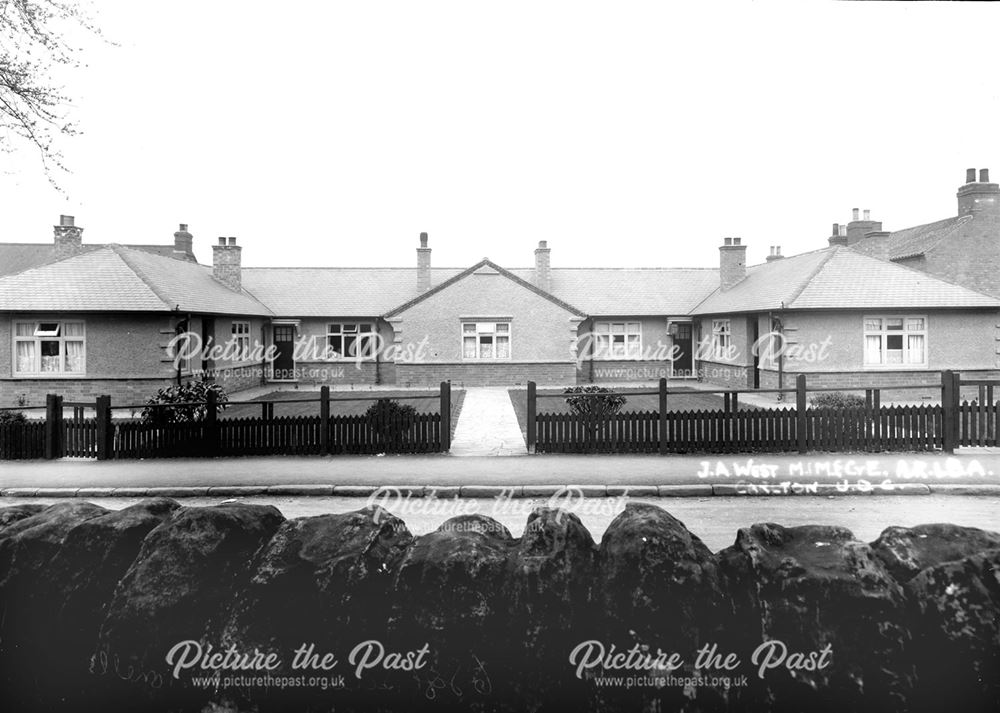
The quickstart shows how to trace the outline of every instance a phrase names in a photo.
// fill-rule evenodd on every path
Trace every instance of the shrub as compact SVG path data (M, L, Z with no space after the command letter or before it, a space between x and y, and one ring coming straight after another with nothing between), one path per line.
M190 382L161 389L149 400L140 415L142 422L175 423L203 421L207 416L208 408L202 403L207 401L209 393L215 393L219 410L225 409L228 396L222 386L213 382L203 380ZM180 405L167 408L155 406L174 404L192 404L196 405Z
M841 392L823 392L812 397L810 401L811 406L818 408L850 409L866 407L866 398L858 394L853 394Z
M400 403L391 399L378 399L365 412L366 421L373 430L384 438L389 439L409 431L416 418L416 410L412 405Z
M0 412L0 425L11 423L24 423L28 420L26 416L23 412L17 411L9 411L5 410Z
M610 416L618 413L627 401L625 397L608 388L597 386L579 386L566 388L563 394L573 394L565 399L566 402L574 412L579 415L597 418ZM598 396L584 396L580 394L601 394Z

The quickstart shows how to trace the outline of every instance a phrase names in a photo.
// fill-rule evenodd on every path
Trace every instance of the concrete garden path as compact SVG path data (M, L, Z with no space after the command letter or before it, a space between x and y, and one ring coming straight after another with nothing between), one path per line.
M467 388L465 397L452 442L450 453L455 456L527 455L526 445L507 388Z

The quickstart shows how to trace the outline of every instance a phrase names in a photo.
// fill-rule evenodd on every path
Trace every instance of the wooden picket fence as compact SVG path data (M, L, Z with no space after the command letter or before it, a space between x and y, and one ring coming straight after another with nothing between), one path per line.
M214 425L203 422L154 424L135 421L114 423L114 458L210 457L215 456L357 454L392 453L425 453L441 451L441 414L416 414L410 423L395 421L373 422L362 415L330 415L324 440L323 422L320 416L252 417L217 420Z
M1000 405L993 398L993 386L1000 382L962 380L959 375L946 370L941 376L941 404L882 406L880 392L891 387L866 387L865 405L854 408L809 408L805 375L797 375L795 389L745 390L741 392L794 394L794 407L772 408L737 408L739 390L723 390L724 409L694 411L670 411L667 407L670 392L661 378L658 391L617 391L618 395L659 395L659 410L620 413L602 418L574 413L538 413L536 385L529 381L527 403L527 444L530 452L589 453L700 453L847 451L854 452L954 450L957 446L990 446L1000 444ZM959 402L962 386L979 385L979 399ZM919 385L900 385L897 389L926 388Z
M56 395L48 395L45 420L31 419L25 422L0 424L0 459L60 458L65 456L104 459L240 456L251 455L311 455L444 452L450 448L451 426L451 385L445 381L440 388L440 413L418 413L408 417L401 414L376 416L331 414L330 388L324 386L315 400L320 414L312 416L273 416L273 402L260 402L262 415L258 417L220 419L213 393L205 404L208 417L198 422L172 422L167 418L144 421L132 419L112 419L110 398L101 395L93 406L74 404L73 418L65 418L63 399ZM349 400L377 401L382 397L352 395ZM426 396L393 395L390 400L404 400ZM97 416L85 417L85 408L93 409ZM309 401L293 399L298 406ZM122 406L134 411L142 406Z
M42 458L45 454L46 425L44 421L30 420L26 422L14 422L0 423L0 460L13 460Z
M696 453L791 452L799 449L799 426L796 408L764 408L729 412L714 410L667 412L665 419L666 442L661 450L658 411L621 412L603 419L569 413L541 413L536 415L535 452L587 453L634 453L639 452ZM877 410L855 409L810 408L806 410L805 441L808 451L925 451L942 448L942 410L939 405L916 406L884 406Z

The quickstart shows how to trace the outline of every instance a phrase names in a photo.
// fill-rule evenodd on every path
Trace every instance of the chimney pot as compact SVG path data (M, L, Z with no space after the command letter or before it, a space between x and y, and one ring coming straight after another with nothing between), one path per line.
M853 208L852 211L852 220L854 221L858 221L859 219L859 209L857 208Z
M976 178L976 168L967 168L966 183L971 183L975 182Z
M989 168L984 168L979 170L979 182L984 183L989 183Z
M725 246L729 246L733 244L732 238L730 237L725 237L724 240L724 244Z
M428 246L428 232L421 232L419 238L420 243L420 247L425 248Z
M547 247L547 241L545 240L540 240L539 243L538 247L542 249L546 249Z
M179 224L179 231L187 231L188 227L188 224Z
M838 231L840 236L846 236L847 232L847 226L841 223L838 227Z
M236 246L237 242L236 241L236 237L229 237L228 240L228 245L231 246Z
M832 226L831 236L838 236L839 234L839 227L837 223L833 223Z
M226 244L226 238L224 237L219 237L218 240L218 245L221 246L225 246Z
M73 227L75 224L75 220L74 216L68 215L60 215L60 226L67 227Z
M865 221L869 221L870 219L870 209L864 209L863 214L863 220Z

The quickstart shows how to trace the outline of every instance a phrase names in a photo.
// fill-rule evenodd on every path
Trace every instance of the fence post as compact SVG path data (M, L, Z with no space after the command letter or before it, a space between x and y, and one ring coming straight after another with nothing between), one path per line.
M944 452L952 455L957 444L958 436L959 378L950 370L944 370L941 374L942 381L941 392L942 416L942 447Z
M321 427L320 438L321 452L324 456L330 452L329 441L330 409L330 387L325 385L321 387L320 396L320 429Z
M63 416L62 409L63 398L55 394L47 394L46 401L45 439L44 456L47 460L62 457Z
M535 452L537 433L537 424L536 420L537 410L536 382L532 381L528 381L527 386L527 407L526 422L527 450L530 454Z
M207 394L206 405L205 434L206 441L205 446L206 455L213 456L217 454L218 450L217 405L217 395L215 391L209 390Z
M113 454L113 428L111 419L110 396L103 395L97 397L95 405L96 417L96 436L97 460L108 460Z
M662 377L659 379L659 450L660 454L664 454L668 453L667 433L667 379Z
M440 415L441 433L440 435L442 452L449 452L451 444L451 386L449 381L442 381L440 385Z
M797 444L799 453L804 455L807 451L807 402L806 379L805 374L799 374L796 378L796 398Z

